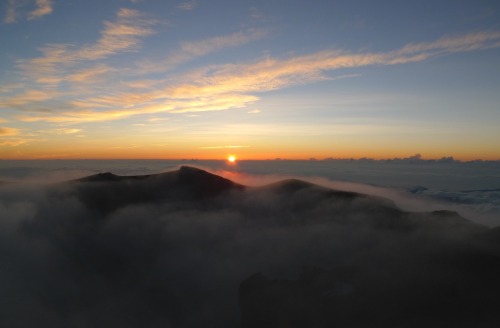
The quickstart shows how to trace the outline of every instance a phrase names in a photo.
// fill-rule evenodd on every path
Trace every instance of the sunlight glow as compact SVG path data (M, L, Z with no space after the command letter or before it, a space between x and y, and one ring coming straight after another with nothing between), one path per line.
M381 159L404 158L420 153L429 158L453 157L462 160L500 160L498 141L500 137L498 105L500 98L500 64L500 0L486 10L481 1L442 1L451 5L433 8L444 12L429 16L426 8L416 1L405 3L384 0L372 10L360 11L350 1L316 1L312 7L305 1L292 1L290 6L269 5L267 0L252 1L251 11L245 1L233 1L229 7L214 0L212 6L204 6L196 0L159 1L108 0L104 12L95 15L95 8L103 1L89 0L78 6L60 6L56 0L2 0L0 4L0 39L6 44L21 45L0 53L0 160L55 158L62 159L201 159L221 161L233 170L248 160L300 160L332 158L366 158ZM373 31L392 30L391 38ZM27 30L35 33L26 41ZM474 111L474 118L461 114ZM448 15L449 7L454 8L455 15ZM238 154L233 161L228 158L233 152ZM76 19L74 26L63 25ZM392 12L380 9L390 5Z
M229 155L231 156L228 156L227 160L231 163L235 163L236 161L236 157L233 155Z

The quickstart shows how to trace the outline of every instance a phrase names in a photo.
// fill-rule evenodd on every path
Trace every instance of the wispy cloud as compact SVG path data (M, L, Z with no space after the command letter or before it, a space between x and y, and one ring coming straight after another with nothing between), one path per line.
M99 122L112 120L123 119L133 116L140 115L162 113L176 113L199 112L225 110L235 108L242 108L247 104L258 100L256 96L248 95L227 94L229 95L220 95L212 97L195 98L184 100L164 100L154 104L149 105L139 104L142 106L134 106L131 108L122 109L104 110L98 111L89 109L76 111L69 111L56 114L43 112L37 113L37 115L18 115L17 119L21 121L28 122L47 121L45 122L74 124L86 122ZM109 102L107 107L112 107L113 103ZM125 99L119 99L121 103Z
M49 0L36 0L36 2L37 8L33 11L28 14L28 20L31 20L36 19L49 14L52 13L53 9L53 1Z
M94 43L77 48L64 44L58 44L48 45L40 49L44 56L28 60L22 60L18 62L19 67L29 76L34 76L37 82L57 85L60 82L67 79L71 79L72 75L67 73L67 70L79 63L83 62L100 60L119 53L138 50L141 37L148 36L154 32L150 27L155 21L144 18L143 14L136 10L123 8L117 12L117 19L113 22L107 21L99 39Z
M100 79L106 74L110 72L114 71L114 69L108 66L103 64L99 64L99 65L78 71L68 75L67 80L74 82L85 83L90 83L95 82Z
M0 93L9 93L18 89L20 89L24 88L24 85L20 83L10 83L8 84L0 85Z
M227 48L231 48L240 46L256 40L262 39L267 35L267 31L260 29L252 29L238 32L202 40L181 42L179 49L171 53L163 60L159 62L145 62L141 65L143 70L149 72L154 71L154 72L170 70L180 65L188 62L196 58L210 54Z
M14 0L8 0L7 5L6 14L4 18L4 23L9 24L15 23L17 20L17 13L18 1Z
M143 14L136 10L123 8L117 12L117 20L114 22L105 22L105 28L101 33L101 38L93 45L81 48L67 56L68 60L95 60L107 57L123 51L127 51L136 50L140 41L140 37L147 36L154 32L149 26L155 21L143 19Z
M482 32L470 33L465 35L452 37L450 36L441 38L433 42L425 43L426 42L418 43L413 43L408 45L397 51L393 52L393 55L397 57L402 56L408 56L410 57L418 55L432 56L434 55L458 52L474 51L475 50L499 47L500 45L500 31L491 31L489 32Z
M422 61L433 56L445 54L483 49L500 46L500 32L480 32L457 37L449 37L440 39L434 42L427 43L411 44L394 51L383 53L348 53L343 51L329 50L282 60L269 58L250 64L232 64L209 68L197 77L196 82L175 87L168 91L175 97L184 98L202 95L224 94L233 92L244 93L264 92L287 87L292 85L309 83L331 78L326 72L349 68L354 68L373 65L391 65Z
M0 141L0 146L7 147L16 147L27 143L31 141L32 140L24 139L18 139L14 140Z
M491 48L500 46L500 31L472 33L460 36L446 37L431 42L411 43L393 51L354 53L338 50L327 50L304 55L285 58L273 58L269 56L257 61L246 63L209 66L183 74L171 75L169 79L143 80L123 84L121 91L118 87L111 92L106 91L72 100L68 102L68 110L60 112L40 112L17 117L24 121L42 121L72 124L86 122L94 122L123 119L136 115L164 113L182 113L223 110L245 107L259 100L261 93L284 88L299 84L304 84L327 80L357 76L356 74L344 74L346 69L377 65L392 65L419 62L432 57L462 52ZM57 58L67 61L99 58L118 51L127 50L138 42L138 37L152 33L148 28L125 24L119 23L108 24L102 38L97 44L116 44L115 36L124 36L127 41L121 46L107 46L100 48L95 45L85 47L76 51L52 47L41 60L55 64ZM262 35L240 32L200 41L183 43L180 52L188 56L201 56L221 48L240 45ZM21 106L34 101L42 101L51 95L39 92L32 91L9 99L0 99L0 104L12 103ZM78 72L68 76L68 80L86 80L109 72L107 66L98 66L93 69ZM127 9L120 12L118 16L126 19L139 17L139 13ZM334 74L342 68L343 75ZM92 50L99 48L97 52Z
M20 130L16 128L4 127L0 127L0 147L17 147L29 143L35 140L31 138L25 138L33 135L27 135Z
M196 8L198 4L196 0L190 0L192 1L187 1L179 3L177 6L178 9L188 11L192 10Z
M158 122L167 121L168 119L169 118L157 117L152 117L154 118L149 118L148 121L149 122L153 123Z
M132 81L124 83L130 88L135 89L145 89L152 88L156 87L159 83L159 81L157 80L135 80L137 81Z
M63 135L67 135L74 134L78 133L82 131L81 129L71 128L57 128L59 129L54 129L47 131L43 131L50 134Z
M53 91L37 90L28 90L22 93L12 96L0 97L0 107L7 108L18 108L24 105L26 105L45 101L53 98L57 94Z
M20 15L19 10L23 7L27 5L31 1L8 0L7 5L6 14L4 18L4 22L8 24L16 23ZM32 11L26 14L26 18L29 20L37 19L50 14L53 12L53 0L35 0L36 8Z
M5 127L0 127L0 136L4 137L9 136L15 136L20 134L20 132L18 129Z
M218 50L230 47L234 47L262 38L267 34L264 30L257 29L255 30L250 30L243 32L239 32L227 35L221 36L216 37L204 40L191 42L185 42L181 44L181 51L186 54L193 56L200 56L211 53Z

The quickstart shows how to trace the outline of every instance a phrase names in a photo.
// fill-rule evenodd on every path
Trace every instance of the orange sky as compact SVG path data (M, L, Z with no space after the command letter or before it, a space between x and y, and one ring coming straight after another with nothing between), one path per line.
M453 157L457 159L500 159L500 91L500 5L485 5L481 2L440 1L428 8L417 3L319 1L313 6L307 1L295 1L282 5L269 1L239 2L190 2L189 6L159 1L86 1L67 5L62 1L10 1L0 9L0 39L8 45L0 54L0 159L69 158L118 158L219 159L233 153L245 159L376 158L406 157L421 153L424 158Z

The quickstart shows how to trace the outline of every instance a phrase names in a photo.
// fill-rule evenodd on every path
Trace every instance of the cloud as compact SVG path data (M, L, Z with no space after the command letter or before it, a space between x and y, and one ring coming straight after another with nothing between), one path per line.
M25 86L21 83L9 83L11 84L6 84L0 85L0 93L9 93L13 91L19 89L21 89Z
M5 127L0 127L0 136L15 136L19 134L21 132L18 129Z
M78 63L90 61L94 61L124 52L136 51L139 47L141 37L151 35L154 31L149 27L155 22L152 20L145 19L139 11L122 7L117 13L117 19L113 22L108 21L104 22L105 27L101 33L101 37L94 43L77 48L64 44L59 44L47 45L40 49L44 56L28 60L20 60L17 65L29 76L34 76L39 83L44 83L52 85L56 85L65 79L66 69L70 68ZM75 77L70 74L70 79Z
M94 83L99 80L102 79L104 75L115 70L109 66L102 64L97 65L97 66L75 72L67 76L67 80L72 82L85 83Z
M53 9L53 1L51 0L36 0L36 2L37 8L33 11L28 14L28 20L30 20L37 19L41 17L49 14L52 13Z
M433 42L414 43L407 45L401 49L392 53L394 57L407 56L411 58L415 56L432 56L449 53L472 51L482 49L495 48L500 46L500 32L496 31L489 31L485 32L476 32L458 36L451 36L443 37Z
M69 128L58 128L60 129L55 129L48 131L50 133L60 135L66 135L78 133L82 131L81 129Z
M100 64L64 73L64 68L80 62L95 61L122 52L137 49L141 37L154 33L150 28L153 22L144 18L140 12L130 9L120 9L115 22L106 22L101 37L95 44L74 48L64 45L51 45L41 49L45 56L21 62L21 66L37 76L38 82L53 85L63 80L84 83L88 86L73 90L75 96L66 92L61 109L47 112L49 100L55 96L51 93L38 90L27 91L23 94L0 98L0 105L21 108L28 107L33 114L18 116L21 120L29 122L40 121L74 124L84 122L96 122L122 119L138 115L165 113L181 113L224 110L247 107L260 99L262 93L298 85L358 76L354 74L334 75L338 71L378 65L398 65L423 61L431 57L490 48L500 46L500 32L492 31L471 33L459 36L447 36L431 42L411 43L393 51L353 53L341 50L327 50L284 58L276 58L269 56L253 62L207 66L185 73L173 73L167 78L123 82L111 91L105 82L116 74L143 74L132 70L126 71ZM179 50L164 60L147 68L157 67L157 71L165 71L184 62L225 48L238 46L265 36L267 32L260 30L248 30L203 40L182 43ZM88 81L102 81L90 85Z
M10 107L17 108L22 106L45 101L53 98L57 93L53 91L37 90L28 90L23 93L14 96L8 97L0 97L0 107L8 108Z
M53 12L53 0L36 0L36 9L26 14L28 20L32 20L40 18ZM12 0L8 0L7 7L6 16L5 14L4 22L8 24L16 23L19 15L18 10L28 4L28 1Z
M32 141L35 139L24 138L24 136L19 129L15 128L5 127L0 127L0 147L17 147Z
M17 12L16 14L17 7L19 2L16 0L8 0L6 14L4 18L4 23L11 24L11 23L15 23L17 20Z
M149 117L148 122L152 122L153 123L165 121L169 120L168 118L160 117L152 117L154 118L150 118Z
M77 60L95 60L104 58L125 51L132 51L137 49L140 41L140 37L151 35L153 31L149 26L153 24L152 20L143 19L143 14L136 10L123 8L117 12L117 20L114 22L105 22L105 28L101 33L101 38L93 45L83 47L75 51L67 53L61 57L67 62Z
M303 189L301 184L290 184L299 188L269 188L230 193L217 198L194 202L173 196L154 200L142 196L160 195L169 190L160 183L134 183L110 184L96 183L41 186L26 184L0 185L0 252L5 270L0 270L0 280L10 282L1 294L0 326L40 327L70 326L76 321L128 327L192 327L211 326L225 328L240 326L241 315L238 306L238 292L241 282L258 272L292 286L288 281L297 277L305 267L319 267L335 273L334 280L350 287L350 292L340 295L323 283L331 276L323 275L309 297L319 294L326 302L322 303L330 313L342 316L344 308L354 313L350 320L361 320L358 311L372 314L380 327L416 319L422 327L445 321L459 324L465 318L476 325L490 318L497 318L495 302L478 305L477 300L495 296L498 284L497 250L472 238L445 223L446 229L394 229L370 224L370 218L378 214L365 215L366 203L335 198L321 199L322 189ZM106 215L98 211L99 199L122 205ZM284 287L268 294L268 301L276 298ZM422 223L437 218L420 216ZM286 304L302 304L292 297ZM459 306L467 307L467 311L456 313ZM298 306L297 313L304 313L304 308ZM303 290L308 287L306 283L296 289ZM26 308L37 309L26 315ZM398 316L394 317L394 308L398 308ZM452 298L457 293L464 297Z
M12 147L16 147L27 143L33 140L31 139L14 139L16 140L12 140L0 141L0 146Z
M161 84L161 81L153 80L135 80L137 81L132 81L124 83L128 86L126 87L128 87L132 89L148 89L156 87L159 84Z
M160 97L154 96L152 100L160 100L158 104L148 105L140 104L140 106L135 106L136 99L143 99L152 96L146 95L131 95L133 94L116 97L94 99L91 101L74 103L74 105L91 108L96 107L117 106L117 102L128 109L97 111L87 109L78 111L63 112L55 115L51 113L37 113L37 115L18 115L17 119L26 122L48 121L46 122L76 124L86 122L98 122L121 119L139 115L163 113L177 113L198 112L224 110L245 107L247 104L258 100L256 96L235 94L219 95L216 97L202 97L183 100L174 99L169 101L167 95Z
M500 46L500 32L480 32L457 37L442 38L434 42L408 45L398 50L384 53L349 53L342 51L329 50L282 60L274 59L270 57L252 64L237 65L231 64L211 69L206 76L200 77L201 85L187 85L183 88L185 92L203 92L215 93L220 92L263 92L286 87L297 84L309 83L329 78L325 72L348 68L354 68L375 65L391 65L422 61L432 56L441 55L449 53L468 51Z
M196 0L190 0L192 1L187 1L179 3L177 6L178 9L186 11L190 11L194 9L198 6L198 4Z
M249 29L249 30L237 32L231 34L219 36L202 40L181 42L180 49L170 54L168 57L160 62L143 62L140 69L144 72L154 72L171 70L182 64L186 63L196 58L228 48L236 47L254 41L264 38L268 33L262 29Z
M190 42L183 42L181 45L181 51L186 54L193 56L201 56L222 49L230 47L235 47L261 38L265 36L266 32L263 30L250 30L245 32L239 32L223 36L220 36L200 41Z

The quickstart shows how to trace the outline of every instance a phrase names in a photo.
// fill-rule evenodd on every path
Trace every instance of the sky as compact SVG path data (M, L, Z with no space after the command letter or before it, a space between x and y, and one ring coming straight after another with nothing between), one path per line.
M218 159L233 154L240 159L381 158L407 157L420 153L423 158L500 159L500 15L500 4L497 0L458 1L286 1L282 0L248 1L195 0L191 1L133 0L83 1L61 0L4 0L0 7L0 159L71 159L138 158L179 159L183 158Z

